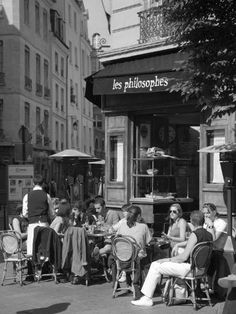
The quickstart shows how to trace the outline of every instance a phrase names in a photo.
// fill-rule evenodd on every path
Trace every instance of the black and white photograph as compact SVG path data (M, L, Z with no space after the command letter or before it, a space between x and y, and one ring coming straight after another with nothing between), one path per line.
M0 285L0 314L69 314L163 313L236 314L236 4L234 0L0 0Z

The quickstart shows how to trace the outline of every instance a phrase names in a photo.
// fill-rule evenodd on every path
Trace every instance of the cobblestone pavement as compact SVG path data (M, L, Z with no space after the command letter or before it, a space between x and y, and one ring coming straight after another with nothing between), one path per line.
M175 314L175 313L188 314L196 313L191 304L177 305L168 307L162 303L160 296L154 297L154 306L150 308L142 308L131 305L132 295L126 294L113 299L112 296L112 288L111 283L99 282L93 282L90 286L80 285L73 285L70 283L64 283L56 284L52 281L43 281L38 282L27 282L22 287L8 280L4 286L0 286L0 314L45 314L68 313L72 314L79 313L91 314L94 313L98 314L115 313L143 314L156 313L166 314L170 313ZM218 303L212 307L206 306L197 311L198 314L222 314L223 303ZM0 278L2 271L2 264L0 264Z

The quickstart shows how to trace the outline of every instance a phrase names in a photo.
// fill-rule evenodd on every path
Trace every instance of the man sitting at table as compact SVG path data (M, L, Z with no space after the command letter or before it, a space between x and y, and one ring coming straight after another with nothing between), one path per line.
M196 244L207 241L212 241L213 239L212 235L205 229L203 228L204 220L204 214L200 211L192 211L190 218L191 222L194 227L194 229L189 238L184 252L177 256L172 257L159 260L152 262L146 278L141 291L143 295L139 300L131 301L132 305L143 306L153 306L153 301L152 299L157 285L160 280L162 275L176 276L180 276L185 277L191 269L191 265L189 261L190 254Z

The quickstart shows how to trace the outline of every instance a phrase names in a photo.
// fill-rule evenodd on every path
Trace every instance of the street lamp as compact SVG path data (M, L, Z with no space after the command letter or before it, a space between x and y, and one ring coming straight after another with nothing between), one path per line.
M102 48L109 48L110 46L111 45L106 45L106 41L107 42L105 38L101 38L101 35L98 33L94 33L92 37L92 46L97 52L101 52L103 51Z

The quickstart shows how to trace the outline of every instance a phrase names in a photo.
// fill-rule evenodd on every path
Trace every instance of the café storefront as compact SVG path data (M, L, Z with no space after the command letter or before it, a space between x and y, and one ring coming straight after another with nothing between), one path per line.
M224 142L227 125L227 121L223 122L223 127L218 128L206 125L195 102L184 102L179 93L171 92L171 87L183 78L183 72L180 65L188 57L174 48L172 49L149 53L135 54L104 63L104 69L96 73L87 79L87 92L86 97L100 106L105 115L105 148L106 156L105 179L105 199L108 207L118 209L127 202L131 202L140 206L147 223L152 224L158 234L163 226L169 205L178 201L182 206L185 213L199 208L199 204L210 199L218 203L222 212L226 211L222 196L223 180L221 172L217 166L218 159L214 157L204 156L198 152L199 147L210 145L216 140Z

